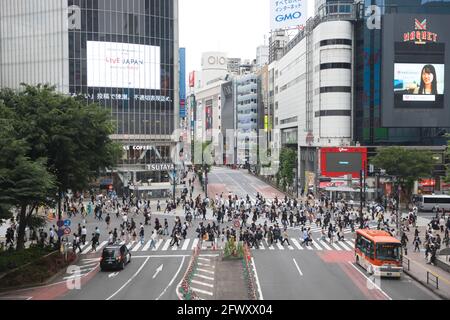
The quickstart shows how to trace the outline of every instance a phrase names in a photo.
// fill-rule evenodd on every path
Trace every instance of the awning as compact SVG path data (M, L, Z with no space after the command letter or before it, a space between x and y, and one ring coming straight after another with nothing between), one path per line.
M319 187L321 188L334 187L342 186L346 183L345 182L341 182L337 181L339 182L320 182L320 183Z

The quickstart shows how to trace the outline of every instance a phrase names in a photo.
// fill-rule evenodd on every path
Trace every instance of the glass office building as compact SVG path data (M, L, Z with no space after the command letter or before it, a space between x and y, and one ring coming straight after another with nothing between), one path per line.
M18 88L21 83L35 84L44 83L55 85L60 92L73 95L82 95L90 102L97 102L109 110L117 129L112 138L123 144L124 154L114 175L116 188L137 181L167 182L168 178L167 172L153 171L151 164L170 163L176 144L172 136L178 122L178 0L0 0L0 87Z

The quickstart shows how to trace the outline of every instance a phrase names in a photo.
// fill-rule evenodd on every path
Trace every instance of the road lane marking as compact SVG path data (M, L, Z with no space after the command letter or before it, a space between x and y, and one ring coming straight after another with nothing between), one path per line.
M208 291L203 290L195 288L191 286L192 291L205 294L212 296L213 296L213 293L212 293Z
M310 242L314 245L314 248L315 246L317 250L322 251L323 249L314 241Z
M214 278L212 277L202 275L198 274L195 274L194 277L198 277L203 278L209 280L214 280Z
M296 247L300 250L304 250L303 248L295 238L291 238L291 240L295 247Z
M193 250L197 247L199 240L198 238L195 238L193 241L191 249Z
M101 249L106 245L108 244L108 241L103 241L97 248L97 250Z
M170 282L164 290L156 299L157 300L159 300L165 293L168 289L173 283L181 270L184 263L186 257L184 256L183 255L181 263L177 271L174 276L171 280Z
M333 242L334 243L330 243L336 250L341 251L343 250L338 246L337 245L337 244Z
M204 272L210 274L214 274L214 271L204 270L206 269L197 268L198 271Z
M282 244L278 242L276 243L277 247L281 250L284 250L285 249L283 245L280 245Z
M147 251L149 248L152 240L149 240L144 246L142 249L142 251Z
M197 259L210 262L210 259L200 257Z
M125 244L125 241L122 241L118 244L121 246Z
M88 245L87 246L81 253L83 255L84 255L91 251L92 249L92 247Z
M157 243L156 242L154 249L153 247L152 251L157 251L161 244L162 244L163 240L164 239L159 239Z
M140 242L136 243L138 244L130 251L134 252L138 251L142 245L142 243Z
M392 300L392 298L388 295L375 283L362 272L350 261L347 262L356 270L365 278L376 288L382 293L390 300Z
M139 274L146 264L150 258L151 257L147 257L147 258L141 266L133 276L121 287L112 295L105 300L110 300L115 296L126 286Z
M135 241L131 241L133 242L129 243L126 245L127 249L129 249L134 245Z
M352 249L351 249L345 245L346 244L342 241L340 242L338 242L340 246L341 246L347 251L352 251Z
M293 260L293 261L297 269L301 276L303 276L303 274L298 265L294 257Z
M120 272L113 272L115 273L110 273L108 276L108 278L112 278L116 277L119 273Z
M171 249L173 251L178 250L180 246L181 245L175 245L175 243Z
M329 244L326 244L326 242L319 239L318 238L318 242L324 247L328 250L332 250L332 248L327 245Z
M203 282L195 280L190 281L193 283L199 284L203 286L206 286L211 288L215 287L211 284L210 284Z
M270 247L267 240L265 240L266 244L267 245L269 250L274 250L274 249L273 245L270 245Z
M181 250L187 250L188 244L189 246L190 239L186 239L184 242L182 247Z
M264 300L259 279L257 272L256 267L253 256L251 259L251 260L253 267L255 278L258 289L258 291L260 296L260 300Z
M261 241L259 245L259 249L264 250L265 250L265 248L263 242Z
M294 250L294 248L290 245L288 245L289 250Z
M162 248L161 247L161 251L167 251L168 248L170 244L171 240L172 239L167 239Z
M216 267L210 264L206 264L198 262L197 264L200 266L211 267L211 268L215 268Z
M155 279L158 274L163 270L163 263L161 266L157 268L155 273L152 278L153 279Z
M350 241L346 240L345 242L352 248L354 248L354 243Z

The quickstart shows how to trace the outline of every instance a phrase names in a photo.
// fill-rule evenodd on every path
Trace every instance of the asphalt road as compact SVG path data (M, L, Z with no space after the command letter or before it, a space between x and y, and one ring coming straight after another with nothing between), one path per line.
M275 246L252 251L261 292L265 300L272 299L302 300L325 299L353 300L364 299L384 300L389 299L438 299L432 293L405 275L399 280L368 278L365 271L354 265L352 242L353 234L347 231L346 236L348 241L335 246L320 243L317 238L314 246L310 248L303 248L292 242L299 237L299 230L289 229L291 246ZM85 252L74 267L75 274L69 272L60 276L53 285L32 290L26 290L0 295L0 299L8 299L21 296L27 299L101 300L109 299L118 300L141 300L177 300L176 287L185 273L195 244L197 220L188 231L187 240L182 242L180 247L168 247L169 236L164 237L156 250L150 250L145 245L154 226L145 226L146 240L143 246L137 243L129 244L133 260L122 271L100 272L98 265L101 249L97 252ZM268 199L284 197L281 193L254 177L242 171L219 168L214 168L209 175L209 195L211 199L222 191L226 197L230 191L241 197L249 195L253 200L258 192ZM87 225L89 235L98 225L101 230L101 244L107 239L106 224L89 217ZM172 230L175 214L165 215L153 212L152 225L156 216L162 223L166 217ZM111 220L113 228L118 226L121 221L114 216ZM145 219L141 216L134 217L138 225ZM80 216L71 220L75 227L79 222ZM209 212L205 223L212 222L212 216ZM67 283L73 283L73 289L68 290ZM180 210L177 215L183 216Z

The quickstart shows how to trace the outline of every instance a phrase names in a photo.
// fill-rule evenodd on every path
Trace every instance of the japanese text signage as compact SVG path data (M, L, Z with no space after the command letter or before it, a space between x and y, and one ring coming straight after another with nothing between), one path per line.
M285 29L290 27L304 25L307 19L307 0L270 0L271 6L270 10L271 22L271 30Z

